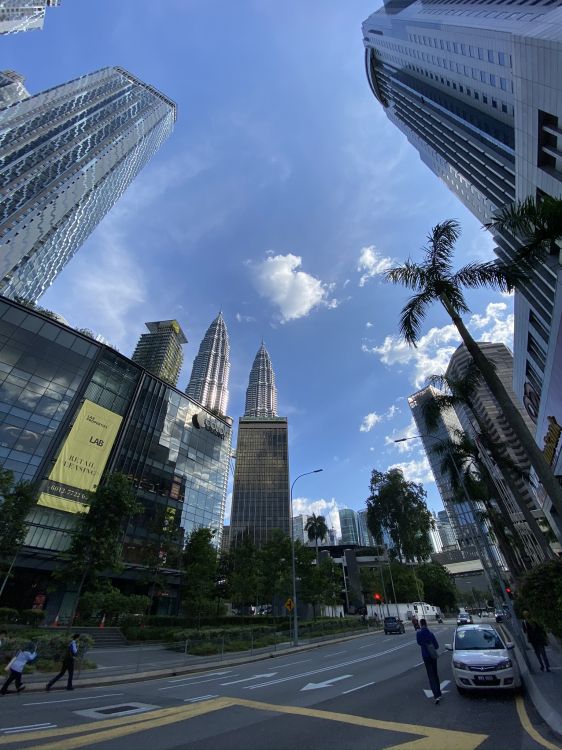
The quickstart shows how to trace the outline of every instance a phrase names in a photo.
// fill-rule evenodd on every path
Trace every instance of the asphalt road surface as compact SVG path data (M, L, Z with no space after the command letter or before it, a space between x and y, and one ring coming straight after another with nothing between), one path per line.
M435 706L413 630L409 628L404 635L369 634L349 641L329 644L312 650L188 676L175 676L138 683L125 683L110 687L65 691L63 679L50 693L9 694L1 699L0 745L6 748L56 750L93 747L102 750L170 750L183 747L192 750L261 750L309 749L408 750L533 750L561 748L560 742L523 697L493 692L466 697L458 695L451 678L450 655L445 653L438 660L444 698ZM453 628L447 624L434 629L441 646L451 641Z

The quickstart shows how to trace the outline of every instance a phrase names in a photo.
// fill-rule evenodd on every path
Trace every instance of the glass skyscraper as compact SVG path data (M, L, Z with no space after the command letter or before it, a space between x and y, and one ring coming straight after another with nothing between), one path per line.
M269 356L262 342L252 367L247 391L245 416L239 419L231 515L231 547L237 544L243 536L248 536L258 547L267 542L273 530L279 529L289 536L290 532L290 504L287 418L276 416L276 398L275 379Z
M176 105L172 101L122 68L111 66L0 108L0 293L9 297L19 296L36 302L81 245L172 131L176 115Z
M559 83L562 66L562 11L559 0L498 0L491 5L483 0L385 0L384 5L363 23L366 72L370 88L389 118L407 137L425 163L450 188L479 220L485 223L498 208L524 198L562 197L562 88ZM551 387L556 338L562 315L562 277L559 250L553 246L551 256L536 266L515 295L514 390L535 423L544 423L546 404ZM516 242L507 234L495 234L499 258L511 258Z
M42 29L44 21L46 8L59 5L60 0L0 0L0 34L5 34L21 32L37 29Z
M177 384L183 360L182 345L188 342L179 324L176 320L150 322L145 324L149 332L142 334L131 359L152 373L175 386Z
M0 71L0 109L29 96L24 84L24 77L16 72L8 70Z
M230 368L228 334L222 312L221 311L208 328L193 364L191 376L186 390L186 394L207 408L222 414L227 414L229 393L228 387Z

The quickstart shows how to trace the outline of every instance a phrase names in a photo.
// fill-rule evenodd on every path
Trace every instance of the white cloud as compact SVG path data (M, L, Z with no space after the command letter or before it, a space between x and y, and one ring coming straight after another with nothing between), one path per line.
M257 319L255 317L251 316L244 315L238 312L237 312L235 316L236 321L240 323L246 323L253 322Z
M441 328L435 327L431 328L429 332L420 338L417 347L411 347L402 337L391 335L386 337L382 345L370 348L364 344L362 350L368 353L378 354L382 363L388 365L409 365L413 367L412 382L419 389L431 375L444 373L451 357L460 342L460 337L454 325L450 324Z
M389 420L393 419L396 415L400 414L401 412L400 408L393 404L388 410L385 415L386 419Z
M384 420L390 420L394 418L394 416L400 413L400 409L394 405L391 405L387 411L382 415L380 415L375 412L370 413L365 416L360 427L360 432L369 432L379 423Z
M427 484L435 481L431 469L428 459L424 456L418 460L412 460L408 462L397 463L389 466L387 470L395 468L400 468L402 471L406 480L424 484Z
M396 443L396 439L408 438L412 438L418 435L419 433L416 423L412 417L407 427L399 430L393 430L392 434L385 436L385 444L397 449L401 453L409 453L419 448L420 444L417 440L407 440L403 442Z
M252 265L254 283L260 296L268 299L279 308L282 323L303 317L309 314L315 307L322 306L333 308L337 307L339 301L329 298L330 287L308 273L298 270L302 263L302 258L290 253L286 255L271 255L258 264Z
M507 314L508 305L504 302L488 303L484 315L475 314L470 318L469 327L478 329L478 340L483 341L497 343L504 343L508 348L513 349L514 313Z
M357 267L358 272L364 272L360 278L359 283L360 287L364 286L369 279L391 268L396 263L392 258L381 255L374 245L362 247Z
M373 327L374 324L371 322L367 322L366 325L367 328L369 328Z
M226 498L224 518L224 522L227 526L230 521L230 519L232 504L232 491L229 491Z
M293 499L293 516L301 515L305 516L309 516L313 513L317 515L323 515L326 519L327 524L329 528L335 528L337 537L341 537L341 531L339 519L339 507L337 501L333 498L330 500L319 499L321 500L311 500L307 498L299 498Z

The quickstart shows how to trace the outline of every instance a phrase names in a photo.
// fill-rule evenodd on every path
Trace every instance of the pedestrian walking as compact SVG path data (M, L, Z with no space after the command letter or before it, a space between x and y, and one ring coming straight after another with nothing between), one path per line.
M66 673L68 673L66 690L73 690L73 679L75 659L78 653L79 646L80 634L77 633L72 636L72 639L68 645L64 655L60 672L46 684L46 691L48 692L55 683Z
M5 668L9 675L0 689L0 694L4 695L8 692L8 688L11 683L15 681L16 690L18 693L24 690L25 686L22 683L22 674L27 663L33 661L37 656L37 652L34 645L32 644L25 649L18 652Z
M540 670L549 672L551 671L549 662L545 647L548 643L548 637L545 629L541 624L529 618L529 612L525 610L524 614L523 628L527 635L528 641L533 648L540 666Z
M439 645L432 631L429 630L426 619L423 618L419 620L420 629L416 633L416 639L418 644L421 648L421 653L426 669L430 686L434 696L434 701L437 706L442 696L437 667L438 650Z

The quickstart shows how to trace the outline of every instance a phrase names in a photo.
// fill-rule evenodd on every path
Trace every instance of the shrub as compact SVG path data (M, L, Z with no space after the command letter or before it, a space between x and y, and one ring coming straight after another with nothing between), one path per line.
M19 620L19 614L18 610L10 608L4 607L0 607L0 623L4 624L11 623L17 623Z
M216 654L221 652L221 645L208 642L204 642L195 645L189 648L189 653L192 655L202 655L200 656Z
M40 625L43 621L45 617L45 611L38 609L29 609L27 610L22 610L20 613L20 622L25 625L36 626Z
M531 618L541 623L557 637L562 638L562 560L558 559L545 562L537 566L523 576L517 594L517 608L521 617L523 611L528 610Z

